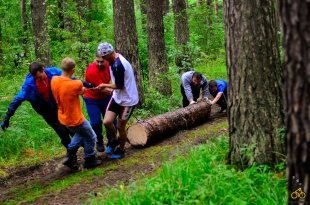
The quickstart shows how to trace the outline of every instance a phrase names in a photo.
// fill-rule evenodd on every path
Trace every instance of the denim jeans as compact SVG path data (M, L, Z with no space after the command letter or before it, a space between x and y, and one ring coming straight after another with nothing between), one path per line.
M71 150L77 149L81 146L83 145L84 147L84 157L87 158L94 156L96 153L94 147L95 147L96 139L96 135L92 128L90 124L87 120L83 120L85 121L80 125L75 127L68 127L70 131L75 133L68 147Z
M111 96L107 96L106 98L98 100L96 100L88 98L84 98L86 105L87 112L90 119L90 123L97 136L98 143L103 143L103 139L102 130L103 130L102 126L103 126L102 122L102 118L104 118L106 111L108 105L111 98ZM111 141L111 136L109 132L107 130L106 133L108 141L108 146L110 145ZM116 121L115 119L114 124L116 127Z

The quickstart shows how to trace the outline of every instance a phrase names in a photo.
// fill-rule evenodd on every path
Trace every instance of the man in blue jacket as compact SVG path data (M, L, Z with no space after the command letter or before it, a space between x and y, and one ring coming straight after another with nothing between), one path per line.
M55 101L51 92L50 83L53 76L61 76L61 70L54 67L44 68L44 65L37 62L33 62L29 67L29 73L26 77L23 85L21 89L10 104L7 112L1 124L1 128L4 130L9 127L9 121L23 101L29 101L34 110L53 128L60 138L62 143L66 148L71 141L70 135L72 135L68 129L58 121L57 108Z

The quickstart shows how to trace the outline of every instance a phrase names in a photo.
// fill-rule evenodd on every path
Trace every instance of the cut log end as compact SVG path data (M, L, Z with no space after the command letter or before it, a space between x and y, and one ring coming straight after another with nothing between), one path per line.
M128 129L127 137L130 142L131 145L136 146L142 146L146 145L148 138L148 134L146 132L145 128L139 124L136 124L132 126Z

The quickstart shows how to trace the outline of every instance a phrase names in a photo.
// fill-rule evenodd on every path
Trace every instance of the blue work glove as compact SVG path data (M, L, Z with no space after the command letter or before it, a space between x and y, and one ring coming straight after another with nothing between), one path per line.
M9 117L6 116L2 122L1 123L1 127L4 132L5 130L5 129L9 127Z

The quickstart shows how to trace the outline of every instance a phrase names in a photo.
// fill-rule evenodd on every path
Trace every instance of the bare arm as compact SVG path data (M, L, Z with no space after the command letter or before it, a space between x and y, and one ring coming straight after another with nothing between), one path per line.
M215 104L220 98L223 94L223 92L218 92L216 96L211 102L211 104Z
M119 88L115 85L117 84L102 84L104 83L101 84L94 89L98 89L102 90L106 88L115 89L122 89L120 88Z

